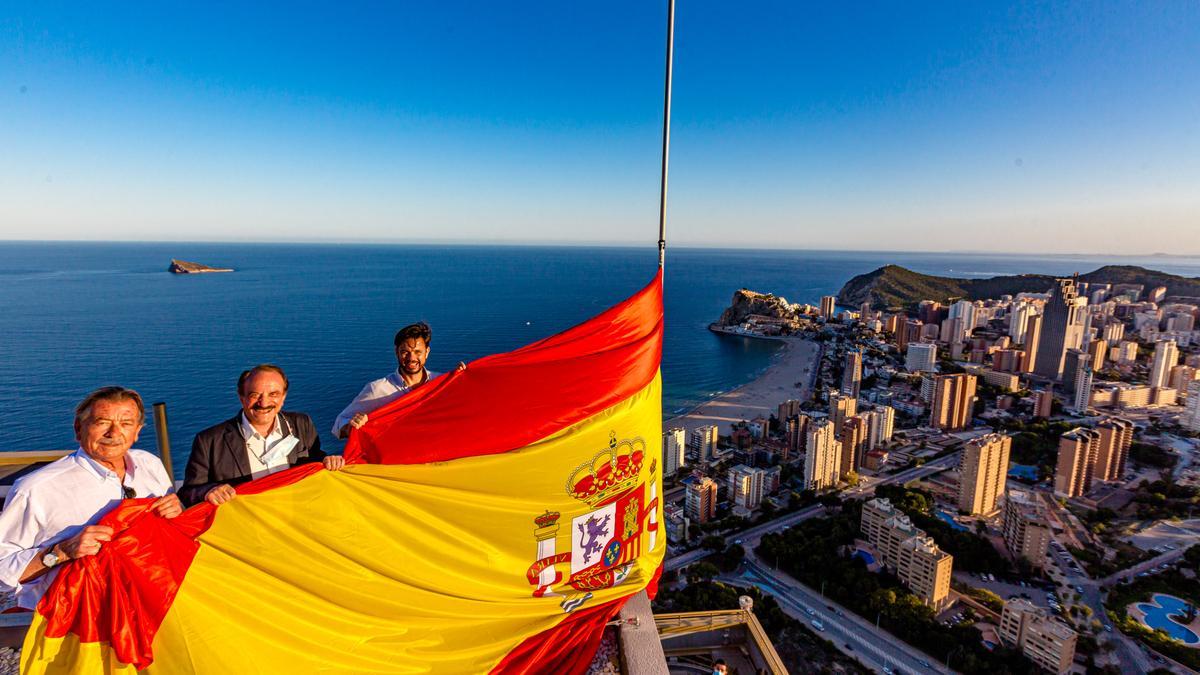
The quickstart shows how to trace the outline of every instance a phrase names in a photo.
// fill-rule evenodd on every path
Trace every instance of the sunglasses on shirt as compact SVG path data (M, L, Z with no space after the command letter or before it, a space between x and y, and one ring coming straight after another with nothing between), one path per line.
M123 499L132 499L136 498L136 491L134 488L127 486L122 486L123 494Z

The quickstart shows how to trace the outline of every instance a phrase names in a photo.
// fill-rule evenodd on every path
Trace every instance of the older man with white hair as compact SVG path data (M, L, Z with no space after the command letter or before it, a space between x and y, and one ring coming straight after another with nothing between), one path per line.
M33 610L55 576L58 564L98 553L114 534L111 528L95 524L124 499L155 497L148 509L162 517L173 518L182 512L182 504L172 492L172 481L157 455L132 448L144 424L144 403L134 390L113 386L92 391L75 409L74 431L80 449L16 481L0 514L0 585L15 592L17 606Z

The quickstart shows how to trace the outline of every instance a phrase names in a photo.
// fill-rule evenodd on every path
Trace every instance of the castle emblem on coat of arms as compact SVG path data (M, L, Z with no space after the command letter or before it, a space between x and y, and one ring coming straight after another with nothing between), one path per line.
M534 538L537 544L537 558L525 574L535 597L563 597L560 605L565 612L572 612L590 599L594 592L618 585L627 578L641 550L643 533L649 533L651 549L657 537L657 482L653 479L658 463L652 458L650 462L649 500L642 472L646 458L646 444L642 437L618 440L616 432L611 432L608 445L568 475L565 487L567 494L588 506L590 510L571 518L569 534L570 549L558 553L561 512L548 510L534 519ZM565 580L560 565L570 570Z

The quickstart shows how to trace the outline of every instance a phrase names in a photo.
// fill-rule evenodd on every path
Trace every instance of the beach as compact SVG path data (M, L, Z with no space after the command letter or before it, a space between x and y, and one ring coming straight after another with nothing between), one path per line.
M783 341L787 344L773 358L771 365L755 379L730 391L719 395L681 415L669 419L664 422L664 428L683 427L689 434L692 429L705 425L718 424L722 435L730 434L732 424L760 416L767 418L776 413L779 404L789 399L807 400L812 394L811 387L815 372L819 367L820 345L806 338L763 338Z

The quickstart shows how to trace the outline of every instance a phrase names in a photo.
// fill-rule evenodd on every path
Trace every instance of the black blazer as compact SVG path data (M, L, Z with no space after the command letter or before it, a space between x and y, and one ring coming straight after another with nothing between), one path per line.
M209 490L219 484L225 483L235 485L252 479L245 441L240 429L242 413L238 412L233 418L204 430L195 436L185 472L184 482L177 495L186 507L202 501ZM288 466L320 461L326 456L320 449L320 438L310 418L307 414L281 411L280 416L284 418L299 442L288 456Z

